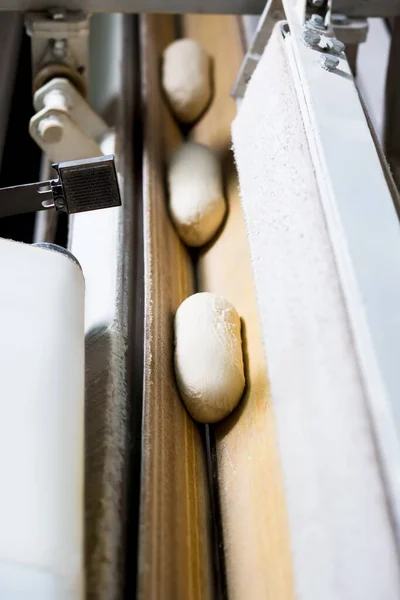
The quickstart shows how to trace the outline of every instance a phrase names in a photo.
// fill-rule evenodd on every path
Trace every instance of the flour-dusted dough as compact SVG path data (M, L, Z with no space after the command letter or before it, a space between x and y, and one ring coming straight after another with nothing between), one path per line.
M217 156L211 149L201 144L188 142L181 145L172 157L168 170L169 200L169 211L179 235L186 245L196 247L204 245L212 239L223 221L226 210L226 204L223 196L221 167Z
M163 54L162 83L164 91L173 112L182 123L191 123L199 117L206 107L210 100L212 91L211 86L211 80L210 59L200 44L192 39L181 39L174 42L167 47Z
M204 423L214 423L226 417L238 404L243 394L245 383L244 368L242 352L240 317L234 308L225 298L212 293L196 293L189 297L179 306L175 318L175 372L179 391L188 411L195 420Z

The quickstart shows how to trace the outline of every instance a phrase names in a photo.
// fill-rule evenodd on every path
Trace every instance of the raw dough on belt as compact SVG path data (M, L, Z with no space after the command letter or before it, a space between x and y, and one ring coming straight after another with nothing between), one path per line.
M175 373L180 394L190 415L196 420L203 423L214 423L226 417L237 405L242 397L245 385L244 367L242 352L240 317L234 308L225 298L212 293L205 292L195 294L187 298L178 308L175 318Z
M203 48L198 42L190 39L181 39L172 43L163 52L162 85L171 108L178 119L184 123L190 123L197 119L205 109L211 98L211 79L210 60Z
M226 210L226 204L223 196L221 167L217 156L211 149L204 145L192 142L182 144L172 157L168 170L169 202L170 214L179 235L186 245L198 247L204 245L214 237L224 218Z

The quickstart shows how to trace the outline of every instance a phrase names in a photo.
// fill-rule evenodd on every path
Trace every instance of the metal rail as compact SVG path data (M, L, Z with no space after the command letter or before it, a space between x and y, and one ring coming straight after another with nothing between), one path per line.
M115 12L138 13L184 13L225 14L261 14L265 6L265 0L169 0L165 2L161 0L65 0L61 3L64 9L73 10L83 10L89 12ZM334 0L334 12L344 13L349 16L370 17L392 17L400 15L400 0ZM0 10L19 11L44 10L54 8L54 0L0 0Z

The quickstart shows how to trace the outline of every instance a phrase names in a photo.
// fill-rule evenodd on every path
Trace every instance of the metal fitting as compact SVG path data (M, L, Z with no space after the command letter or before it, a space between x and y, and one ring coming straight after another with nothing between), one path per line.
M322 54L321 56L320 63L321 67L328 71L334 71L339 64L340 61L338 57L333 55L327 54Z
M56 8L52 8L48 9L48 11L49 16L54 20L59 21L65 20L66 18L66 11Z
M316 8L320 8L324 5L325 1L326 0L309 0L309 4L314 7Z
M318 32L313 29L308 28L304 30L303 35L303 40L305 44L309 47L316 48L319 44L321 40L321 36Z
M67 41L66 39L56 39L52 41L51 50L54 57L59 60L62 60L66 58L68 50Z
M56 143L60 141L62 137L63 133L63 124L57 116L53 115L48 115L50 116L45 117L38 122L37 128L38 134L43 141L47 143Z
M313 28L318 30L325 31L325 27L324 20L322 16L317 14L312 14L310 18L306 23L307 27Z
M335 38L328 38L326 42L326 47L329 51L330 53L334 55L339 56L344 52L346 47L344 43L339 40Z

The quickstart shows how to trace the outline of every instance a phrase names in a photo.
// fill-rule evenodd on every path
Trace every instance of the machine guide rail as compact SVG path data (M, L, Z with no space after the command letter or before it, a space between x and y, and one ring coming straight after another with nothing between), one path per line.
M114 159L113 155L55 163L52 167L58 172L58 179L0 189L0 217L39 211L51 208L70 214L81 212L120 206L121 201Z

